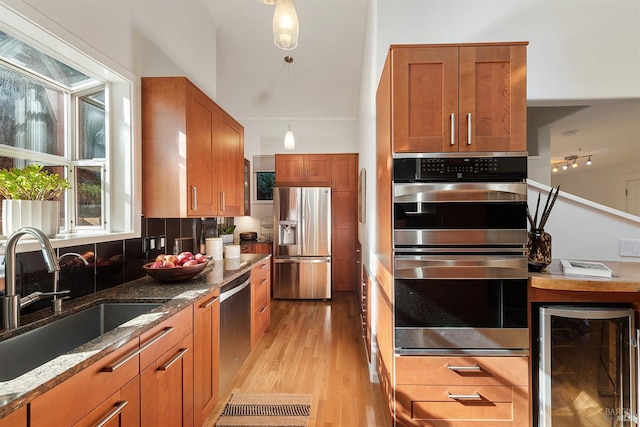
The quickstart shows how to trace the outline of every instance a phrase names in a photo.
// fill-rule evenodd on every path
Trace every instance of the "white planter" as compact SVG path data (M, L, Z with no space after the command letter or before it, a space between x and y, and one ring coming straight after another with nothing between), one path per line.
M223 240L223 244L232 244L234 240L234 234L222 234L221 236Z
M33 227L40 230L49 237L53 237L59 232L60 222L60 212L59 201L5 200L2 201L2 235L8 236L21 227Z

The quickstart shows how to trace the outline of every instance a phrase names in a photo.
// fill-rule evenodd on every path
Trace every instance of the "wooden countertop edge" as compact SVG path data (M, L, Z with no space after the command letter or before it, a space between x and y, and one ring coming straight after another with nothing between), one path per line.
M533 272L529 273L529 287L539 289L565 291L592 292L615 292L636 293L640 292L640 262L600 261L609 267L613 273L613 277L609 278L603 278L587 276L569 275L563 274L559 265L559 260L554 260L543 272L535 273Z

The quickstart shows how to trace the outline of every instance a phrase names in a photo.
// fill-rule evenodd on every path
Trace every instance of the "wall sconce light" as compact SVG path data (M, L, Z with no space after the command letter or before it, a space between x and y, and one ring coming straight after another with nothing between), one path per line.
M273 19L273 32L274 42L277 47L284 50L291 50L296 48L298 43L299 30L298 19L295 5L293 0L279 0L276 4Z

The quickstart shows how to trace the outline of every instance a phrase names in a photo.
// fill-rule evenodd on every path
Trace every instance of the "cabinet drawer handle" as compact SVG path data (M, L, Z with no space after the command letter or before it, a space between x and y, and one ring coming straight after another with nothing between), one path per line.
M213 298L207 302L200 306L200 308L207 308L211 306L217 301L219 300L219 296Z
M449 399L456 400L483 400L482 396L478 393L466 394L453 394L447 391L447 395Z
M174 327L167 327L161 332L152 339L139 348L128 355L113 365L104 367L102 368L102 372L113 372L122 366L148 348L152 345L160 340L165 336L174 330Z
M196 186L192 186L192 210L196 211L197 209L197 190Z
M467 139L467 145L471 145L472 143L472 114L468 112L467 119L468 132Z
M267 279L263 279L260 283L260 285L263 285L267 283Z
M158 368L159 371L166 371L174 364L178 361L188 352L189 348L182 348L175 357L171 359L168 363Z
M451 113L451 117L450 115L451 121L451 140L450 144L451 146L455 145L455 113Z
M113 410L108 413L104 418L95 425L95 427L102 427L106 425L110 420L120 413L123 409L128 403L129 402L125 400L123 401L116 402L116 404Z
M262 314L267 310L268 306L264 306L260 311L260 314Z
M266 263L262 263L261 265L260 263L260 269L263 269L267 267L267 264Z
M481 372L481 367L476 364L469 366L455 366L447 364L447 369L457 372Z

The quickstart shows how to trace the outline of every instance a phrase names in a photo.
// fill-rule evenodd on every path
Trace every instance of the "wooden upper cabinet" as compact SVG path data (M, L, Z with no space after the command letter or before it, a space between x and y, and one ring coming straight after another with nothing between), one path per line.
M336 154L332 156L332 191L357 191L358 159L358 154Z
M244 215L244 128L228 114L221 110L221 118L219 124L218 137L216 151L214 155L214 165L216 166L217 174L218 194L220 198L218 212L218 216L239 216Z
M171 217L180 218L242 215L244 208L244 128L185 77L153 77L142 79L142 126L143 140L142 147L143 214L147 217Z
M397 153L424 152L445 152L522 151L526 150L526 43L471 45L457 46L451 45L393 46L387 59L392 65L384 68L389 71L391 81L390 98L393 129L393 151Z
M332 158L330 154L305 154L301 155L287 154L275 154L276 174L276 186L330 186L332 181Z

